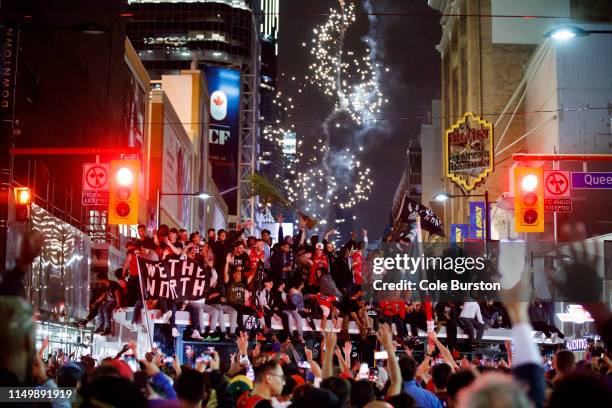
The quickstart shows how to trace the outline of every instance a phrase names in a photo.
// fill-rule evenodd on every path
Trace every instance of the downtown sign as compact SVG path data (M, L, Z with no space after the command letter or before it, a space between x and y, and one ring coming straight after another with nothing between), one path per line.
M449 128L445 133L445 175L467 192L475 188L487 175L493 171L493 125L470 112L464 114L464 117Z
M209 160L212 167L212 178L220 191L230 190L238 185L240 121L240 90L241 82L240 71L216 66L206 66L204 70L210 96L209 102L210 124L208 132ZM237 214L238 208L238 201L237 189L222 195L228 206L229 214Z

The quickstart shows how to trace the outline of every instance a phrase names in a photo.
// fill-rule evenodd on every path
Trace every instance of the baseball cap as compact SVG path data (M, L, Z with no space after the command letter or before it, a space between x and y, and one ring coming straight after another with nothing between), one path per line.
M236 396L253 389L253 383L249 378L244 375L237 375L230 380L227 387L227 391L231 394Z
M324 249L324 245L321 243L317 243L315 246L316 249Z

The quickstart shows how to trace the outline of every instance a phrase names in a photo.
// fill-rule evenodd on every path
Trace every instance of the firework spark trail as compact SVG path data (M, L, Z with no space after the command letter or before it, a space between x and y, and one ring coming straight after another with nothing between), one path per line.
M345 63L344 40L347 28L355 21L354 4L340 0L340 13L330 9L330 17L326 23L313 30L317 36L311 41L315 44L310 53L315 56L315 63L310 66L312 72L310 76L311 84L318 86L325 94L335 97L334 109L327 117L323 125L324 138L320 166L327 177L318 180L323 183L316 190L325 189L325 203L317 201L307 206L306 210L327 209L322 213L328 213L330 208L325 205L337 200L339 188L346 198L339 203L341 208L353 207L359 201L367 199L367 194L371 190L372 181L368 178L369 170L360 170L360 163L348 149L337 150L331 148L331 136L330 127L334 121L344 115L348 115L359 127L353 135L353 143L359 145L366 133L377 124L372 120L382 104L382 94L378 86L380 74L375 40L374 41L376 17L370 18L370 32L363 40L368 45L367 56L357 60L353 51L346 51L347 58ZM364 0L364 8L371 13L372 7L368 0ZM316 167L308 173L315 175L321 172ZM325 219L327 214L321 214Z
M333 207L349 208L361 201L367 200L373 184L369 169L364 169L356 156L363 151L362 143L368 131L380 125L375 119L384 100L379 85L380 72L376 43L375 16L369 17L370 31L362 40L366 45L366 55L359 59L354 51L344 49L345 34L350 25L356 20L353 3L339 0L340 10L332 9L326 22L314 28L310 51L313 61L309 66L309 73L298 87L300 95L304 86L312 86L333 99L334 106L322 125L322 134L313 147L313 157L305 163L305 170L299 174L294 186L286 179L285 186L292 202L297 203L310 215L325 223ZM347 120L357 126L352 128L351 147L338 148L332 147L331 142L333 129L341 128ZM292 98L281 98L280 91L275 102L290 118L294 104ZM293 129L284 129L280 126L265 137L282 144L282 136ZM369 0L363 0L363 8L370 12L372 8ZM304 152L299 152L296 162L300 162Z

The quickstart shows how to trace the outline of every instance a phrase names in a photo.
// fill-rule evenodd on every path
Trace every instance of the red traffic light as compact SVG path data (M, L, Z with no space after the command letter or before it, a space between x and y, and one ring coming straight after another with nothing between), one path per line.
M110 170L109 203L108 223L111 225L132 225L138 223L138 196L138 178L140 173L139 162L136 160L111 160Z
M127 167L121 167L117 172L117 181L119 185L127 186L132 184L134 180L134 176L131 169Z
M21 205L25 205L30 203L30 192L29 188L24 187L22 188L17 188L15 189L16 197L16 203Z
M532 174L526 174L521 181L521 187L523 191L529 191L529 192L533 191L537 188L538 184L538 178L536 175Z
M518 232L544 232L544 196L543 169L535 167L526 167L518 166L514 168L515 216L515 230Z
M29 188L25 187L15 188L15 220L21 222L26 222L30 220L30 214L31 192Z

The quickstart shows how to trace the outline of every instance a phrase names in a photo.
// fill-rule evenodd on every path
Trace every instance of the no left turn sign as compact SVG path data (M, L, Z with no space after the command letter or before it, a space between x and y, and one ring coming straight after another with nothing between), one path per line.
M561 170L544 170L544 182L545 198L567 198L571 197L570 180L570 172Z

